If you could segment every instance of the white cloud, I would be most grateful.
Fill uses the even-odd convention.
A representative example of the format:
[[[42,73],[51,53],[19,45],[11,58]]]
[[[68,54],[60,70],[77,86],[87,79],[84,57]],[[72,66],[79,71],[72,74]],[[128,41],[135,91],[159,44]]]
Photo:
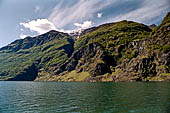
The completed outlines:
[[[97,18],[102,18],[103,14],[101,13],[97,13]]]
[[[28,29],[32,32],[37,32],[38,34],[42,34],[47,32],[51,30],[55,30],[60,32],[69,33],[73,32],[75,30],[68,30],[60,29],[56,29],[56,28],[53,23],[46,19],[36,19],[38,20],[33,20],[29,22],[25,23],[22,23],[21,21],[20,25],[24,27],[24,28],[21,28],[20,31],[21,31],[20,38],[22,38],[22,39],[28,36],[29,35],[26,35],[22,32],[26,31],[23,29],[25,28],[27,29]],[[83,24],[81,28],[85,28],[91,25],[88,24],[91,24],[90,21],[88,21]]]
[[[37,13],[39,10],[40,12],[40,6],[36,5],[38,6],[35,6],[34,12]]]
[[[70,5],[68,1],[64,0],[57,4],[56,6],[53,10],[48,19],[53,22],[55,22],[55,26],[58,28],[62,28],[68,25],[69,24],[73,23],[80,22],[87,20],[89,20],[93,19],[93,16],[102,9],[106,8],[108,5],[112,4],[118,0],[104,0],[106,1],[100,0],[79,0],[75,3]]]
[[[30,29],[28,30],[34,31],[40,34],[41,34],[45,33],[51,30],[57,30],[53,23],[46,19],[36,19],[38,20],[33,20],[27,23],[20,23],[20,25],[25,26],[23,27]]]
[[[27,35],[24,35],[22,32],[20,35],[21,40],[22,39],[23,39],[27,37]]]
[[[22,28],[19,30],[24,31],[24,29]]]
[[[84,21],[82,24],[78,23],[74,23],[75,26],[80,28],[81,29],[86,29],[92,26],[92,21]]]
[[[30,29],[28,30],[34,31],[40,34],[47,32],[51,30],[55,30],[68,33],[83,29],[84,29],[101,24],[116,21],[125,20],[131,20],[144,23],[145,25],[148,22],[152,23],[152,24],[157,22],[162,17],[163,17],[167,10],[170,9],[169,2],[170,4],[169,0],[144,0],[140,1],[132,0],[103,0],[74,0],[78,2],[76,2],[65,0],[61,0],[55,7],[52,11],[52,12],[48,18],[49,19],[41,19],[33,20],[29,22],[25,23],[20,23],[20,25],[25,26],[23,27]],[[35,12],[38,12],[40,9],[39,5],[35,7]],[[122,3],[126,2],[130,3],[127,5]],[[103,18],[101,19],[95,19],[97,15],[97,18]],[[20,37],[24,37],[23,33]],[[20,31],[24,32],[24,29]],[[103,15],[104,12],[104,17]]]

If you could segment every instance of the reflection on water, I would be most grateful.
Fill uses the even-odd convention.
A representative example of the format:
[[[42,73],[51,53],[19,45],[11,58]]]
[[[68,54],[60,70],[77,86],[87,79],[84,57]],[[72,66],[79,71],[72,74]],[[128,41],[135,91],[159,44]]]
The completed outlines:
[[[46,82],[0,82],[0,113],[18,113],[22,112],[41,113],[57,113],[74,112],[74,113],[78,112],[87,113],[128,113],[168,113],[170,110],[170,83],[166,82],[159,82],[137,83],[125,83],[127,82],[121,83],[79,83],[81,82],[73,83],[75,82],[68,83]]]

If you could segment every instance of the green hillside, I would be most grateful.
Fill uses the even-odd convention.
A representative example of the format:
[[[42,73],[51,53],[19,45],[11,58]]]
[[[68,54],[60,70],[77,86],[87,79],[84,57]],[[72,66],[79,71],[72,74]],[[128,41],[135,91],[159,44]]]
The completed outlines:
[[[74,41],[67,34],[61,33],[55,31],[51,31],[47,33],[36,37],[28,37],[24,39],[18,40],[12,43],[5,47],[0,49],[0,67],[1,79],[10,80],[35,80],[35,79],[38,75],[38,70],[42,68],[47,69],[50,65],[54,65],[58,66],[65,62],[70,55],[72,54],[73,50]]]

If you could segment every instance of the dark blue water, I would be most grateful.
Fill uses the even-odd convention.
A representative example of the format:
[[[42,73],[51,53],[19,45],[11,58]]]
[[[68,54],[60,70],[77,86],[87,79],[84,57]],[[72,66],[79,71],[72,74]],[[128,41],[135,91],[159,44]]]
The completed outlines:
[[[0,82],[0,113],[170,113],[170,83],[166,82],[159,82],[137,83],[79,83],[81,82],[73,83],[68,83],[46,82]]]

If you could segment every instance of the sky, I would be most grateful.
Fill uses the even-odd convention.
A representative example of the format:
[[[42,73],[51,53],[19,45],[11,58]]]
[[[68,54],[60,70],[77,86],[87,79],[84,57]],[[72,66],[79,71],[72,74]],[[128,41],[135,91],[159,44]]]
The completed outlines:
[[[17,39],[22,39],[28,36],[34,36],[45,33],[51,30],[56,30],[69,33],[77,30],[84,29],[106,23],[115,22],[123,20],[127,20],[142,23],[149,25],[154,24],[159,25],[166,14],[170,9],[170,0],[0,0],[0,48],[12,42]]]

